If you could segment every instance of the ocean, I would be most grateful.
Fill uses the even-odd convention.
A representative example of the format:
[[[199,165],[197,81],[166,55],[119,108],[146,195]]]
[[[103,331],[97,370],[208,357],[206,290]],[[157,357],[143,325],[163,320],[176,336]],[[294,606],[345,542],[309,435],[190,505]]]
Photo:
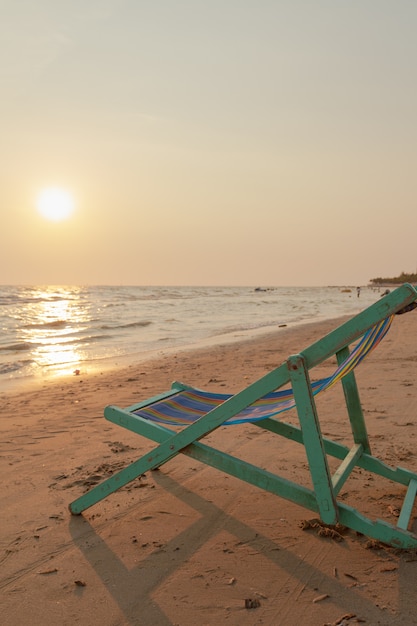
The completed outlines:
[[[0,286],[0,318],[2,331],[0,342],[0,391],[6,391],[24,383],[53,377],[100,371],[125,365],[181,348],[234,341],[280,327],[355,314],[379,298],[378,288],[362,287],[358,298],[356,287],[278,287],[264,288],[242,287],[174,287],[108,286]]]

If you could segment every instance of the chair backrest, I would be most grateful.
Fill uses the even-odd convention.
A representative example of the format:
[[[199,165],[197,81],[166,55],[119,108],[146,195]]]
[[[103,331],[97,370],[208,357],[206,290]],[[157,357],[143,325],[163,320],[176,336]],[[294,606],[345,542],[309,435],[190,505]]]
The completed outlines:
[[[232,394],[223,394],[204,391],[187,387],[168,397],[139,409],[133,412],[138,416],[161,424],[175,426],[185,426],[197,420],[230,398]],[[330,376],[311,383],[313,396],[328,389],[352,371],[380,342],[386,334],[391,326],[394,315],[384,319],[366,331],[361,339],[349,354],[336,369],[334,373]],[[257,422],[277,415],[295,407],[295,400],[291,388],[272,392],[257,400],[228,420],[223,425],[231,425],[249,422]]]

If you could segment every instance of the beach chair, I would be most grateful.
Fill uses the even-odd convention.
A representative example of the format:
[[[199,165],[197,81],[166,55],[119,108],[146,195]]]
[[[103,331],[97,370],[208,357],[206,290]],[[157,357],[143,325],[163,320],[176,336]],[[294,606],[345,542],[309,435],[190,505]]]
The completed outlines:
[[[187,455],[219,470],[309,509],[319,516],[323,524],[330,527],[339,524],[380,542],[402,549],[417,548],[417,536],[409,528],[417,487],[417,474],[400,467],[391,467],[372,454],[356,381],[354,368],[381,340],[388,330],[394,316],[417,306],[417,290],[409,284],[404,284],[378,300],[372,305],[299,353],[291,356],[281,365],[234,395],[209,393],[175,382],[170,390],[143,402],[124,408],[109,405],[104,412],[106,419],[157,443],[155,448],[75,500],[69,506],[71,513],[77,515],[149,470],[158,468],[180,453]],[[201,442],[205,436],[222,426],[238,427],[245,421],[304,446],[311,478],[311,489]],[[355,468],[360,468],[380,479],[387,479],[404,487],[404,499],[396,525],[378,519],[374,521],[339,499],[338,494]],[[352,447],[347,446],[322,435],[315,396],[340,381],[343,388],[347,417],[352,435]],[[335,355],[338,364],[333,375],[315,382],[310,381],[309,370]],[[292,408],[296,410],[299,425],[286,423],[281,414]],[[335,457],[340,463],[332,475],[327,457]]]

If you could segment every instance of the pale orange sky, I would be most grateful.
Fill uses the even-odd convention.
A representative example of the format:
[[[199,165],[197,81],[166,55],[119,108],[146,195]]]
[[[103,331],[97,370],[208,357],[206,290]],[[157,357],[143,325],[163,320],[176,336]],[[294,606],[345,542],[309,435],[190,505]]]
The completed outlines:
[[[4,0],[1,4],[0,53],[0,255],[2,284],[306,285],[366,284],[370,278],[417,271],[417,255],[415,247],[417,180],[414,170],[417,147],[417,3],[409,1],[212,0],[202,1],[75,0],[71,2]],[[59,186],[74,195],[75,211],[66,221],[48,221],[35,210],[37,193],[49,186]]]

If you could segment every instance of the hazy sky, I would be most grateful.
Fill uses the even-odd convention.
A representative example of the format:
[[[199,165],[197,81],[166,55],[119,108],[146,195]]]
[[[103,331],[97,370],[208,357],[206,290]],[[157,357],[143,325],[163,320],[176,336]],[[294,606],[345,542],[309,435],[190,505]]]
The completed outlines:
[[[318,285],[366,284],[370,278],[416,271],[417,181],[417,0],[36,0],[0,0],[0,284]],[[37,194],[49,186],[66,189],[76,200],[72,216],[60,222],[47,221],[36,209]]]

